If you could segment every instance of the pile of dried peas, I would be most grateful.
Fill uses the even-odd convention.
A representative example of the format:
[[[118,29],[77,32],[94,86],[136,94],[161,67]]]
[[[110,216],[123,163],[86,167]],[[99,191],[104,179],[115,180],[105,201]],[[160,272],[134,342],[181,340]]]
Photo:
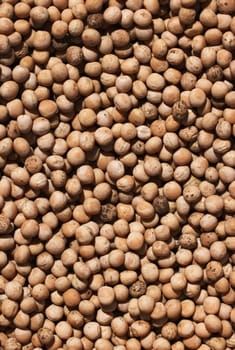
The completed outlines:
[[[235,146],[235,0],[2,0],[0,6],[0,251],[0,349],[7,350],[211,350],[235,350]]]

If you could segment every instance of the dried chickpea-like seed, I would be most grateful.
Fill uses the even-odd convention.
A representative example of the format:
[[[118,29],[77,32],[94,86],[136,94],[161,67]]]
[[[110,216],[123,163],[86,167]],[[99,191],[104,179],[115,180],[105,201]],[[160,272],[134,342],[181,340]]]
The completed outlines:
[[[0,284],[2,309],[0,343],[5,350],[20,349],[106,349],[129,350],[154,349],[168,350],[200,349],[227,350],[235,345],[232,333],[235,277],[233,272],[235,223],[233,215],[235,209],[234,96],[235,61],[233,55],[235,41],[234,0],[217,0],[209,2],[192,0],[157,1],[151,0],[83,0],[26,0],[22,2],[7,0],[0,4],[0,165],[1,171],[0,192]]]

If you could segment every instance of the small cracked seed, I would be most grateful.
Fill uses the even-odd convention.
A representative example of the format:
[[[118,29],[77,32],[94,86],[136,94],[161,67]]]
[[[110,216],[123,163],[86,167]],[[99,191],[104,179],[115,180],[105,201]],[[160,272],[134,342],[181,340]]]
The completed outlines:
[[[137,298],[145,294],[146,290],[147,287],[145,282],[143,281],[137,280],[139,281],[137,281],[130,286],[129,291],[130,295],[135,298]]]

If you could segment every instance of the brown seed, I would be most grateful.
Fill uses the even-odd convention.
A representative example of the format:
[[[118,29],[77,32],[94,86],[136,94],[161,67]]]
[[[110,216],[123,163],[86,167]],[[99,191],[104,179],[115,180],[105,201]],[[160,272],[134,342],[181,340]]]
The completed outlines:
[[[40,328],[38,331],[38,336],[40,341],[43,345],[47,345],[47,346],[52,344],[54,339],[54,336],[52,330],[48,328]]]
[[[169,210],[169,204],[167,198],[164,196],[159,196],[154,199],[153,204],[155,210],[158,214],[162,215],[166,214]]]
[[[146,288],[146,283],[143,281],[139,280],[137,281],[130,286],[129,291],[131,296],[135,298],[137,298],[145,294]]]

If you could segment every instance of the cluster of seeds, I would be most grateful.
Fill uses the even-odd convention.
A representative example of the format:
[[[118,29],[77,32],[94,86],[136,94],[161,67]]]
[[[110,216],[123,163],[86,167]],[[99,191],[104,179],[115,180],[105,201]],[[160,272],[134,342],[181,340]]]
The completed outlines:
[[[235,56],[235,0],[2,0],[0,6],[0,321],[0,350],[229,350],[235,348],[235,216]]]

